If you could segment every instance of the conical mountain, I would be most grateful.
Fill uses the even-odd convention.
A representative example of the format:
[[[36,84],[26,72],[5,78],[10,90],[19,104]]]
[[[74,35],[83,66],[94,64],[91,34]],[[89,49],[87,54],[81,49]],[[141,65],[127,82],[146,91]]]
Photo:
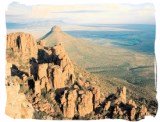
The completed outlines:
[[[77,39],[65,33],[61,30],[60,26],[59,26],[55,25],[57,26],[52,27],[50,31],[42,37],[39,39],[45,41],[45,45],[48,46],[53,46],[58,43],[63,43],[61,44],[68,46],[72,46],[68,44],[70,44],[74,42],[74,44],[77,40]]]

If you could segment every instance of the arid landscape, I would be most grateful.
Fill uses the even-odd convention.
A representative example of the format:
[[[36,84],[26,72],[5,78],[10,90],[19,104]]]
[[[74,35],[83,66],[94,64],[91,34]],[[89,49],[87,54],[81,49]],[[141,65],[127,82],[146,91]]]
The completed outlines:
[[[101,19],[96,20],[101,22],[102,18],[105,23],[106,21],[104,16],[106,12],[106,6],[102,5],[99,7],[94,6],[95,11],[90,11],[90,6],[80,6],[74,7],[69,6],[68,8],[74,8],[70,11],[64,11],[62,6],[53,8],[52,6],[26,6],[21,4],[13,3],[7,13],[6,19],[7,17],[6,56],[6,76],[5,83],[7,96],[6,107],[5,111],[8,116],[15,119],[29,119],[56,120],[93,120],[110,118],[108,119],[123,119],[131,121],[138,121],[145,118],[145,116],[156,116],[158,105],[156,98],[156,80],[154,47],[155,29],[155,25],[145,24],[110,24],[89,24],[87,18],[81,18],[85,23],[78,23],[65,22],[66,19],[78,20],[81,14],[85,14],[89,16],[91,20],[97,18],[91,14],[95,13]],[[135,5],[132,9],[132,5],[114,5],[110,4],[108,9],[114,13],[116,9],[123,13],[127,7],[131,9],[129,13],[136,12],[137,8]],[[55,18],[52,20],[46,16],[43,16],[47,18],[40,22],[39,14],[33,11],[39,9],[48,10],[50,14],[55,14]],[[146,4],[144,8],[141,4],[142,10],[137,11],[152,11],[152,6]],[[70,14],[74,14],[76,18],[72,18]],[[113,16],[108,15],[107,22],[109,22],[108,18]],[[129,15],[124,15],[127,19]],[[66,18],[60,17],[66,15]],[[122,20],[126,23],[129,21]],[[100,15],[96,13],[101,13]]]
[[[82,48],[83,43],[72,37],[62,32],[59,26],[54,26],[49,33],[51,34],[50,38],[51,40],[44,38],[37,42],[32,35],[20,32],[7,34],[7,64],[6,79],[7,97],[6,114],[14,118],[24,118],[47,119],[97,119],[114,118],[132,120],[138,120],[143,118],[147,115],[155,115],[157,110],[157,103],[155,98],[156,92],[152,89],[149,90],[144,87],[137,86],[126,81],[116,78],[112,76],[103,78],[101,74],[90,73],[75,63],[73,63],[70,57],[76,62],[74,59],[81,59],[73,56],[78,56],[76,49]],[[131,54],[124,58],[131,59],[135,57],[137,58],[136,64],[131,64],[137,66],[146,60],[146,65],[153,65],[147,56],[144,58],[139,54],[135,55]],[[114,65],[126,61],[125,59],[119,60],[112,62],[108,58],[109,65],[114,64]],[[65,47],[71,46],[68,44],[75,44],[77,43],[81,43],[79,48],[75,48],[78,44],[65,50]],[[101,55],[97,56],[95,53],[94,58],[100,59],[102,52],[94,52]],[[88,49],[88,53],[93,53],[89,50],[93,49],[91,44],[87,49]],[[119,49],[119,56],[123,52],[127,50]],[[97,61],[95,61],[89,66],[91,67]],[[102,64],[99,59],[98,65]],[[16,111],[12,111],[11,106]],[[106,51],[111,50],[107,47]],[[67,51],[68,51],[70,55],[69,57]],[[87,65],[86,61],[83,62]],[[86,54],[91,56],[91,54]],[[114,52],[112,54],[113,57]],[[106,57],[110,54],[106,55]]]

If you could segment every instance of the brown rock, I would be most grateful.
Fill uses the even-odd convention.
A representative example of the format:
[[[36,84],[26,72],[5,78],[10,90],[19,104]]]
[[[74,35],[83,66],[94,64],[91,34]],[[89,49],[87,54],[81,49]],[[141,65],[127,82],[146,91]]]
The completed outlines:
[[[31,58],[29,62],[30,62],[30,73],[29,74],[34,77],[34,80],[37,80],[38,78],[38,64],[35,58]]]
[[[78,85],[74,85],[74,89],[77,89],[78,91],[79,87]]]
[[[137,106],[135,102],[135,100],[134,102],[131,98],[127,103],[129,105],[135,108],[137,108]]]
[[[130,119],[132,122],[135,118],[136,113],[136,109],[133,107],[130,112]]]
[[[66,98],[66,101],[64,97],[62,101],[63,105],[63,111],[64,117],[69,118],[73,118],[75,114],[76,105],[75,101],[76,103],[77,97],[77,91],[76,90],[72,90],[70,91],[69,91],[67,99]]]
[[[109,102],[106,102],[104,109],[107,110],[110,108],[111,102],[112,101],[107,101]]]
[[[40,46],[45,47],[46,43],[45,45],[45,40],[40,40],[39,43]]]
[[[41,101],[41,104],[38,106],[40,107],[39,110],[46,113],[50,115],[53,115],[55,111],[54,110],[51,105],[51,104],[46,101],[47,102],[42,103]]]
[[[40,81],[38,80],[36,81],[35,82],[35,95],[36,93],[39,97],[41,94],[41,88]]]
[[[90,84],[88,81],[84,83],[84,87],[87,88],[91,85]]]
[[[62,105],[66,104],[67,101],[66,96],[66,95],[68,91],[66,90],[65,90],[63,95],[61,99],[61,103]]]
[[[65,82],[63,81],[62,80],[62,70],[57,64],[53,69],[53,84],[55,89],[62,88],[66,87],[65,86]]]
[[[17,32],[19,33],[11,33],[7,35],[7,49],[11,49],[15,52],[23,53],[22,54],[22,56],[24,56],[29,59],[29,58],[33,57],[36,57],[37,55],[37,51],[38,51],[36,42],[33,37],[34,36],[32,36],[29,34],[21,32]]]
[[[6,86],[7,92],[7,100],[6,107],[5,111],[7,115],[13,118],[32,118],[34,110],[32,106],[27,100],[24,94],[22,93],[18,93],[20,88],[19,84],[13,84],[15,85]]]
[[[94,101],[93,99],[94,104],[94,108],[97,108],[100,102],[100,91],[99,87],[93,87],[93,90],[92,90],[94,97]]]
[[[45,77],[44,77],[40,79],[40,83],[41,89],[45,88],[46,90],[46,84],[48,81],[49,80]]]
[[[63,44],[59,44],[55,46],[54,49],[55,55],[58,55],[59,61],[59,66],[61,67],[62,71],[62,81],[66,81],[67,80],[71,81],[71,85],[72,83],[73,85],[75,76],[74,73],[74,67],[72,63],[64,49],[62,45]]]
[[[28,77],[27,75],[23,74],[22,77],[22,79],[24,82],[27,81]]]
[[[12,63],[8,63],[7,61],[6,70],[6,76],[11,76],[11,73]]]
[[[119,88],[117,89],[117,93],[119,97],[118,100],[125,104],[126,104],[126,87],[124,86],[123,88]]]
[[[120,107],[119,106],[115,106],[113,113],[114,115],[118,115],[122,116],[123,114],[123,113]]]
[[[45,85],[46,85],[46,90],[49,91],[52,89],[52,86],[50,82],[48,80]]]
[[[77,82],[79,86],[84,87],[85,82],[80,79],[79,78]]]
[[[91,113],[93,110],[93,105],[92,98],[93,100],[93,95],[91,91],[87,91],[82,95],[80,103],[78,105],[78,111],[79,115],[83,117],[87,114]]]
[[[79,90],[78,93],[79,95],[84,94],[84,90]]]
[[[48,64],[39,64],[38,67],[38,73],[39,79],[41,79],[45,77],[46,79],[47,77],[47,72]]]
[[[139,115],[140,118],[144,118],[144,116],[149,115],[149,114],[146,107],[144,106],[146,105],[142,105],[140,110]]]

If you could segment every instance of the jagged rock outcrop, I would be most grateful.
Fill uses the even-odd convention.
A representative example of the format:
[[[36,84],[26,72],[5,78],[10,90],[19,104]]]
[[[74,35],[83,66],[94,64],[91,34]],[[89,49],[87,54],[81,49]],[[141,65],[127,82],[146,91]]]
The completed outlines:
[[[113,118],[125,118],[125,119],[133,121],[138,120],[143,118],[147,115],[149,115],[147,108],[143,105],[141,107],[136,104],[135,101],[134,101],[131,99],[127,101],[126,96],[127,95],[126,92],[126,87],[120,87],[116,89],[118,90],[117,91],[114,95],[113,93],[112,95],[107,97],[107,101],[105,100],[104,106],[104,110],[107,111],[111,112],[112,119]]]
[[[98,107],[99,99],[100,99],[99,94],[100,94],[99,89],[98,87],[92,87],[91,84],[89,89],[82,84],[80,85],[78,81],[76,83],[71,86],[69,90],[65,90],[63,96],[62,94],[61,103],[63,107],[63,112],[65,117],[68,118],[72,118],[76,115],[79,115],[80,117],[84,117],[88,114],[90,114],[93,110],[96,104]]]
[[[60,66],[55,66],[53,69],[53,82],[52,80],[53,84],[53,87],[56,89],[60,88],[64,88],[65,86],[65,80],[62,80],[62,70]]]
[[[73,64],[72,63],[64,49],[62,45],[60,44],[59,44],[52,48],[44,49],[42,52],[45,54],[40,54],[40,63],[38,65],[38,73],[39,79],[42,79],[42,81],[44,77],[50,82],[55,89],[64,88],[66,86],[73,84],[75,79],[74,70]]]
[[[140,109],[139,116],[139,118],[143,118],[147,115],[149,115],[148,111],[145,105],[142,105]]]
[[[34,77],[34,80],[37,80],[38,78],[38,63],[35,58],[31,58],[29,62],[30,62],[30,68],[29,75]]]
[[[33,116],[34,108],[33,110],[32,104],[28,102],[24,94],[25,93],[19,93],[20,87],[18,83],[16,84],[11,85],[11,84],[8,86],[6,86],[7,94],[7,99],[6,108],[5,110],[7,115],[13,118],[32,118]]]
[[[70,80],[69,83],[70,81],[72,85],[74,82],[75,75],[74,74],[74,68],[72,63],[70,59],[64,49],[62,45],[63,44],[59,44],[54,47],[55,55],[57,55],[59,59],[59,65],[62,69],[63,73],[62,71],[62,81],[69,80]]]
[[[135,100],[134,102],[131,98],[127,103],[129,105],[133,107],[133,108],[137,108],[137,106],[135,102]]]
[[[130,112],[130,119],[132,122],[135,118],[136,112],[136,108],[133,107]]]
[[[75,90],[71,90],[69,91],[65,91],[65,92],[61,100],[61,104],[63,105],[63,113],[64,117],[69,118],[73,118],[75,114],[76,107],[77,95],[77,91]]]
[[[82,116],[83,117],[88,114],[92,112],[93,110],[93,100],[92,102],[93,98],[93,95],[91,91],[86,91],[79,97],[80,101],[78,105],[78,110],[79,116]]]
[[[21,32],[16,32],[18,33],[11,33],[7,35],[7,49],[10,49],[14,51],[12,52],[15,52],[22,53],[23,59],[24,57],[28,59],[29,58],[38,56],[37,55],[37,45],[35,40],[34,40],[33,36],[32,36],[29,34]]]
[[[39,79],[41,79],[45,77],[46,78],[47,78],[47,74],[48,64],[46,63],[44,64],[38,64],[38,75]]]
[[[15,35],[9,34],[7,38],[7,48],[8,48],[24,56],[29,55],[30,59],[26,64],[30,71],[25,72],[21,69],[24,69],[24,66],[19,66],[23,64],[22,63],[17,66],[10,59],[10,63],[8,63],[7,72],[7,80],[6,84],[7,92],[7,100],[6,113],[10,116],[14,118],[27,118],[50,119],[86,119],[90,118],[99,119],[108,117],[111,118],[124,118],[128,120],[138,120],[149,114],[147,108],[143,104],[140,108],[136,102],[131,99],[127,101],[127,91],[125,86],[117,89],[116,93],[108,95],[101,94],[101,90],[99,86],[95,82],[93,86],[93,83],[91,79],[87,79],[85,75],[81,75],[81,73],[75,73],[73,64],[69,57],[65,51],[61,43],[58,44],[53,47],[46,47],[43,40],[39,42],[38,46],[35,45],[34,44],[34,39],[29,35],[22,33],[15,33]],[[62,30],[58,27],[54,27],[50,31],[58,34]],[[16,110],[12,111],[11,107]],[[33,51],[32,44],[35,49]],[[37,53],[37,46],[39,51]],[[34,57],[30,57],[34,55]]]
[[[97,108],[100,103],[100,88],[98,87],[93,87],[92,94],[93,92],[93,96],[94,100],[93,98],[94,102],[93,100],[94,105],[94,109]]]
[[[122,88],[117,88],[117,93],[116,93],[118,96],[118,98],[116,102],[120,102],[119,101],[125,104],[126,104],[126,87],[125,86]]]

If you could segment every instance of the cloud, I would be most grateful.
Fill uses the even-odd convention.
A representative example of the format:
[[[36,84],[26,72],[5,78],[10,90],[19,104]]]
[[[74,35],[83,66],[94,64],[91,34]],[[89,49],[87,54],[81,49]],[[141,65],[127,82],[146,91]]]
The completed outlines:
[[[97,10],[80,10],[78,11],[65,11],[53,12],[51,13],[98,13],[103,11]]]
[[[53,21],[57,21],[62,24],[66,23],[71,24],[85,24],[89,23],[96,24],[153,24],[155,23],[154,12],[154,8],[152,4],[141,4],[137,5],[127,4],[108,4],[88,5],[65,5],[67,6],[61,5],[57,6],[49,5],[38,5],[28,6],[21,4],[15,3],[9,4],[8,11],[6,12],[6,16],[7,22],[20,22],[18,23],[35,22],[44,21],[44,23],[48,21],[46,20]]]

